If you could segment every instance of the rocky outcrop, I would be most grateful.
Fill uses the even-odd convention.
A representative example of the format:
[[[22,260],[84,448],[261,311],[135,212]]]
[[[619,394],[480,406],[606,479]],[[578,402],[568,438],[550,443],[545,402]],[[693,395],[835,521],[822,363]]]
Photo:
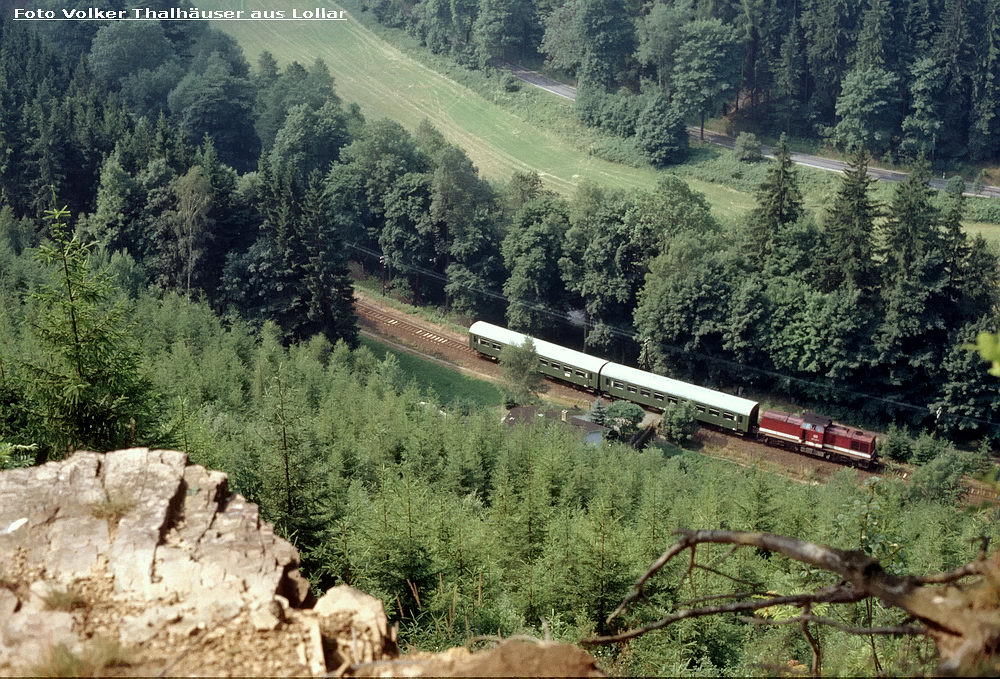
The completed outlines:
[[[257,507],[228,490],[226,475],[189,464],[185,454],[174,451],[133,449],[104,454],[81,452],[63,461],[32,468],[0,472],[0,675],[37,674],[199,675],[338,676],[553,675],[584,675],[597,671],[591,656],[573,647],[550,644],[507,644],[474,655],[461,648],[439,656],[426,653],[400,659],[381,601],[350,587],[340,585],[313,602],[307,581],[300,575],[297,550],[260,519]]]

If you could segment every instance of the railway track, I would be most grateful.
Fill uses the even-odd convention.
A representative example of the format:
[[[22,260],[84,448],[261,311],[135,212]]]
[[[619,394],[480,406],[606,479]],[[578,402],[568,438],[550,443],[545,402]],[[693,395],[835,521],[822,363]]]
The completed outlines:
[[[355,308],[361,320],[390,335],[400,337],[407,336],[421,343],[432,347],[437,346],[450,352],[458,351],[473,358],[478,358],[478,354],[464,342],[448,336],[444,333],[434,332],[403,319],[396,315],[390,315],[378,308],[359,299],[355,299]]]

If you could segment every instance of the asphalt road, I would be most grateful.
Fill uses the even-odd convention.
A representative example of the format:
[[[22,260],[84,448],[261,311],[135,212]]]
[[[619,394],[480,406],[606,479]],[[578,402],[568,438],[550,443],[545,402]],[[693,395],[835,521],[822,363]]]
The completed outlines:
[[[507,68],[519,79],[561,97],[571,100],[576,99],[576,88],[554,80],[539,73],[511,63],[502,64]],[[790,157],[796,164],[834,172],[842,172],[850,166],[842,161],[808,154],[792,152]],[[906,179],[908,173],[873,167],[869,167],[868,175],[880,181],[900,182]],[[704,134],[704,141],[732,149],[736,139],[730,136],[706,130]],[[970,183],[966,185],[966,194],[990,198],[1000,198],[1000,187],[989,185],[983,187],[981,191],[974,192]],[[941,190],[946,188],[947,180],[942,178],[932,178],[928,184],[933,188]],[[700,129],[696,127],[689,127],[688,132],[691,138],[700,139]],[[773,148],[765,146],[761,149],[766,157],[773,158]]]

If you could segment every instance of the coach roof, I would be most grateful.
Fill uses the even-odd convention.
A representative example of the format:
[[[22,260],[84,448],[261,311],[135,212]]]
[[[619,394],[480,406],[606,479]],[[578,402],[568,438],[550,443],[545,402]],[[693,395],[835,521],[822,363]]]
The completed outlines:
[[[531,338],[539,357],[591,372],[596,375],[608,361],[542,340]],[[469,330],[470,334],[486,338],[505,345],[513,345],[521,346],[529,336],[502,327],[479,321],[472,324]]]
[[[725,410],[731,413],[749,417],[758,403],[750,400],[709,389],[615,363],[608,362],[601,372],[602,378],[614,379],[701,404]]]

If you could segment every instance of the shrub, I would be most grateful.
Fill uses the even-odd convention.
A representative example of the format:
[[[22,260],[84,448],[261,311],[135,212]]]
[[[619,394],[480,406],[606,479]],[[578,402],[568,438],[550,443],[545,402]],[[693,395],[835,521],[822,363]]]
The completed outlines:
[[[614,402],[607,408],[605,426],[611,427],[619,439],[626,439],[638,431],[638,426],[645,415],[645,411],[639,406],[628,401],[621,400]]]
[[[698,430],[695,406],[689,402],[672,405],[665,409],[659,428],[659,433],[669,442],[681,445],[689,441]]]
[[[761,144],[755,134],[748,132],[741,132],[736,139],[734,150],[735,156],[740,162],[749,163],[760,162],[763,158]]]
[[[659,167],[680,162],[686,157],[688,150],[688,138],[684,117],[662,96],[656,96],[640,116],[636,128],[637,143],[644,152],[650,163]]]
[[[521,88],[521,81],[510,72],[505,72],[500,76],[501,86],[505,92],[518,92]]]
[[[916,499],[954,501],[959,500],[965,491],[962,481],[963,475],[974,470],[976,462],[971,456],[949,449],[944,449],[941,453],[914,472],[910,491],[911,497]]]
[[[926,464],[949,450],[947,444],[928,433],[924,432],[916,441],[913,445],[913,449],[912,460],[915,464],[922,465]]]
[[[46,610],[70,611],[76,609],[85,608],[87,604],[86,600],[78,590],[71,586],[60,589],[52,589],[42,597]]]
[[[889,427],[885,436],[881,437],[879,444],[879,450],[882,457],[900,462],[905,462],[909,461],[913,453],[912,441],[901,428],[894,424]]]

